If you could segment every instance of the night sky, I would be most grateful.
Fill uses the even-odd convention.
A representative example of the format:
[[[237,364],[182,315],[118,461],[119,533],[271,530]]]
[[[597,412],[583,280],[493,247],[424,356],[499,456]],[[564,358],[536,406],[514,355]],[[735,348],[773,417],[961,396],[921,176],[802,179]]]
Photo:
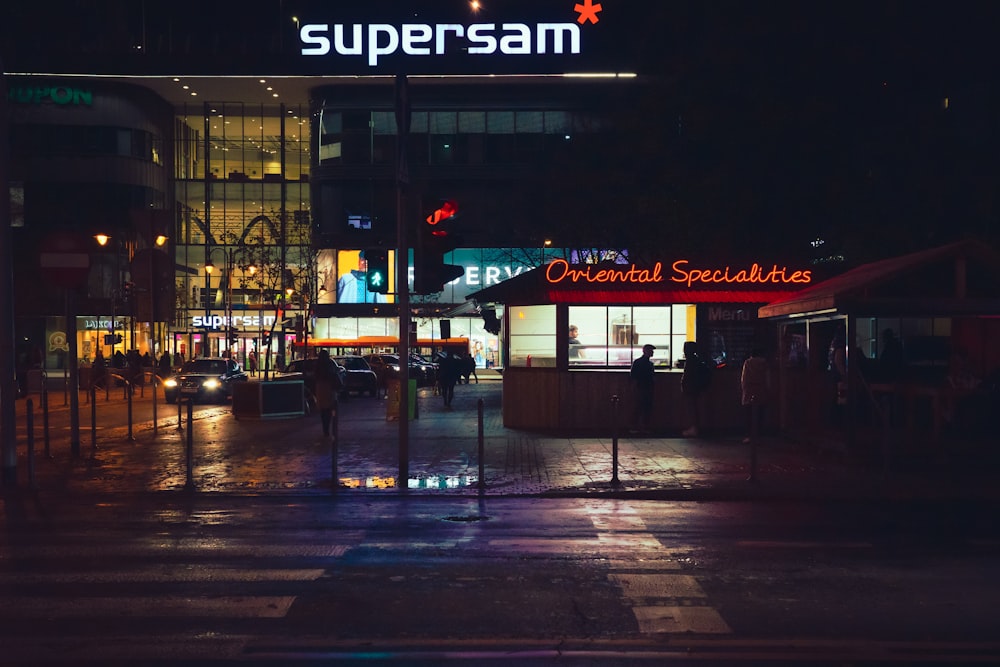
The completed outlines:
[[[664,237],[697,250],[699,244],[732,254],[761,248],[796,256],[845,257],[849,263],[905,252],[971,236],[1000,241],[997,190],[1000,179],[996,126],[1000,113],[995,74],[1000,3],[964,2],[658,2],[645,5],[634,0],[605,0],[600,4],[616,35],[603,46],[612,60],[631,64],[657,81],[635,117],[649,128],[629,168],[644,172],[639,181],[646,189],[644,211],[672,209],[666,216],[634,215],[637,230],[647,224],[670,228]],[[8,70],[31,63],[62,62],[82,51],[124,54],[146,25],[145,38],[167,33],[175,45],[194,35],[208,45],[232,40],[254,45],[267,61],[283,16],[330,9],[330,2],[282,0],[233,3],[99,1],[5,4],[1,51]],[[560,7],[578,0],[534,2],[483,0],[485,11],[500,16],[529,7]],[[375,3],[391,14],[402,8],[449,9],[447,0]],[[455,7],[467,12],[467,2],[454,0]]]

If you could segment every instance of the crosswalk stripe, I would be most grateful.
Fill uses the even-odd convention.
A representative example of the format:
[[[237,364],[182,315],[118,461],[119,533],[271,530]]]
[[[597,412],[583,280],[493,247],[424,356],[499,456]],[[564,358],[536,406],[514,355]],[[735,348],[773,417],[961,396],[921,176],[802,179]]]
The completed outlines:
[[[251,569],[217,568],[208,566],[190,567],[185,565],[169,570],[159,567],[153,567],[130,570],[117,570],[110,572],[95,572],[75,573],[67,572],[36,574],[28,573],[8,573],[0,572],[0,584],[6,585],[51,584],[70,584],[197,583],[211,582],[226,583],[255,583],[271,581],[280,582],[305,581],[314,581],[326,574],[324,569]]]
[[[78,618],[104,616],[119,618],[151,617],[172,618],[210,617],[217,618],[280,618],[285,616],[294,600],[294,596],[165,596],[151,597],[140,596],[90,597],[61,598],[17,596],[4,598],[4,604],[0,606],[0,619],[22,619],[26,617],[63,618]]]

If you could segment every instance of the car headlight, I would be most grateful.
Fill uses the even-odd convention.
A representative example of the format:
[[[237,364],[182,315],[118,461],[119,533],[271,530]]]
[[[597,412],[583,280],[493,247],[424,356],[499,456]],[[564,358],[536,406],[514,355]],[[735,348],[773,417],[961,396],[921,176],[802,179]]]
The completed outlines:
[[[217,379],[213,378],[211,379],[207,379],[202,385],[205,389],[212,390],[218,389],[221,385],[221,382]]]
[[[178,384],[177,380],[174,378],[168,378],[163,382],[163,386],[172,388],[177,386]]]
[[[389,367],[392,371],[397,372],[400,370],[400,366],[395,364],[393,364],[389,365]]]

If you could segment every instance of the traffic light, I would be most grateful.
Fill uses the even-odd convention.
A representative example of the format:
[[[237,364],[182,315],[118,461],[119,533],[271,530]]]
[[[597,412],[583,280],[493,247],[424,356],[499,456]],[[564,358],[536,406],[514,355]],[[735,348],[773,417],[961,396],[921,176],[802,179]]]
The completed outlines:
[[[446,284],[464,275],[464,267],[444,263],[444,255],[458,247],[461,242],[454,227],[459,208],[454,200],[444,200],[425,207],[427,214],[419,224],[414,257],[414,293],[425,295],[441,292]]]
[[[237,332],[234,328],[229,328],[228,339],[230,344],[233,345],[238,344],[239,336]]]
[[[390,292],[389,279],[389,255],[386,249],[375,248],[364,250],[364,257],[367,263],[367,267],[365,279],[368,292],[386,294]]]
[[[272,333],[268,332],[264,333],[262,343],[263,347],[268,348],[271,346],[271,334]]]

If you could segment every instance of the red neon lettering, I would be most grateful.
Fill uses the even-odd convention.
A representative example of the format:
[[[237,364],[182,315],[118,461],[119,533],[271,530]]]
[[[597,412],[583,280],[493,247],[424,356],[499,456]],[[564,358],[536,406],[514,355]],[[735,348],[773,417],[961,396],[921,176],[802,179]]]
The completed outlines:
[[[671,282],[683,283],[690,288],[695,284],[734,283],[779,284],[805,284],[811,282],[811,271],[807,270],[788,272],[788,267],[779,267],[776,263],[767,273],[761,264],[754,263],[748,270],[742,269],[733,274],[729,265],[722,269],[687,269],[690,260],[678,260],[673,263],[672,267],[674,274],[670,278]]]
[[[641,284],[662,282],[662,264],[658,261],[652,269],[640,269],[633,264],[626,268],[598,268],[594,265],[589,265],[581,269],[573,269],[565,259],[557,259],[550,262],[546,268],[546,280],[550,283],[555,284],[565,281],[576,283],[580,282],[589,283],[637,283]]]

